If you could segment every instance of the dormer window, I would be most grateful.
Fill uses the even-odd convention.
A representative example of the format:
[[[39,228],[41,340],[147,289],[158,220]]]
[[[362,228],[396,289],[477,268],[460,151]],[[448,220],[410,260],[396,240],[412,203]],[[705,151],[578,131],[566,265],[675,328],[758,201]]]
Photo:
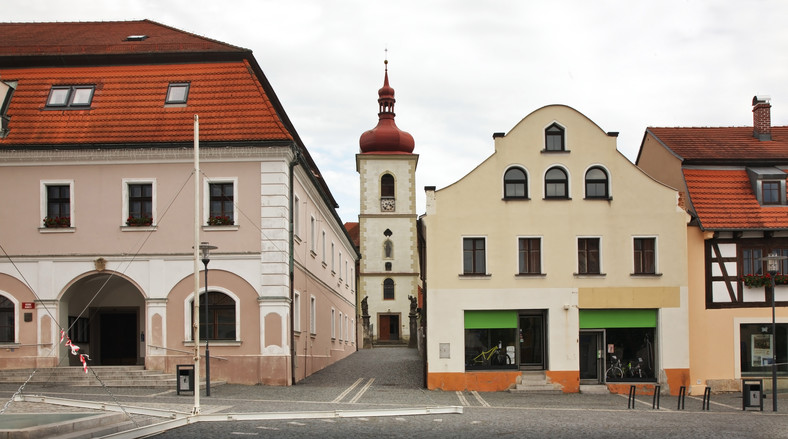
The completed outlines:
[[[786,205],[786,178],[787,174],[781,169],[774,167],[754,167],[746,169],[750,180],[752,189],[755,196],[760,205],[765,206]]]
[[[170,83],[168,89],[165,104],[186,104],[188,96],[190,85],[189,83]]]
[[[92,97],[95,89],[95,85],[75,85],[67,86],[53,86],[50,91],[47,101],[46,106],[52,108],[85,108],[90,106],[92,101]]]

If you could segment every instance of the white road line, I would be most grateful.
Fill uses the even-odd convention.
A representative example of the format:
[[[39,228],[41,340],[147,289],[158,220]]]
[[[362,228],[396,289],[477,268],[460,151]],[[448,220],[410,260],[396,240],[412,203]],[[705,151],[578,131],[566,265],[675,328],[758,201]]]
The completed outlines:
[[[464,394],[463,395],[462,391],[456,391],[456,393],[460,401],[460,404],[463,406],[468,406],[470,405]]]
[[[483,407],[491,407],[489,403],[485,401],[477,391],[473,391],[471,392],[474,396],[479,402]]]
[[[360,378],[350,386],[332,401],[334,403],[340,402],[344,397],[348,394],[357,386],[363,381],[363,378]]]
[[[370,378],[369,380],[359,391],[349,402],[352,403],[356,403],[360,398],[369,388],[371,386],[375,379],[374,378]]]

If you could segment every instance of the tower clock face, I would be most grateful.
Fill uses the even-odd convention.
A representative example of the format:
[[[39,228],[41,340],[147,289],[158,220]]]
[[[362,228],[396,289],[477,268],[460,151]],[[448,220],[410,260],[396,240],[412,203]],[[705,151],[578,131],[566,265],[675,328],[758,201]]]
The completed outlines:
[[[391,198],[383,198],[385,199],[381,199],[381,211],[388,212],[393,212],[395,209],[395,199]]]

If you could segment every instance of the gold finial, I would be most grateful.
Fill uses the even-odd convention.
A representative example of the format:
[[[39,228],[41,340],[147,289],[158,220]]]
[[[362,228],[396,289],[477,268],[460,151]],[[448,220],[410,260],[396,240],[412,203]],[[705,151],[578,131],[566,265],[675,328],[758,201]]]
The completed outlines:
[[[384,52],[385,52],[384,65],[386,65],[386,69],[387,67],[388,62],[387,55],[388,49],[386,48],[385,47]]]

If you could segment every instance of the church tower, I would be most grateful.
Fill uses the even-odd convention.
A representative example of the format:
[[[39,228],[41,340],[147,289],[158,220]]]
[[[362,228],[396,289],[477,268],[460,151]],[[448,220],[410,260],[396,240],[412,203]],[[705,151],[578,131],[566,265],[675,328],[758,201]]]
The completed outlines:
[[[379,120],[376,127],[363,133],[360,138],[360,153],[356,155],[356,168],[360,176],[359,240],[361,255],[358,290],[361,298],[366,297],[368,313],[372,328],[371,335],[374,342],[408,342],[416,334],[410,334],[409,315],[412,307],[408,296],[418,297],[419,266],[417,246],[417,220],[415,186],[415,174],[419,155],[413,154],[414,138],[397,127],[394,120],[394,90],[389,84],[386,59],[383,87],[378,90]]]

